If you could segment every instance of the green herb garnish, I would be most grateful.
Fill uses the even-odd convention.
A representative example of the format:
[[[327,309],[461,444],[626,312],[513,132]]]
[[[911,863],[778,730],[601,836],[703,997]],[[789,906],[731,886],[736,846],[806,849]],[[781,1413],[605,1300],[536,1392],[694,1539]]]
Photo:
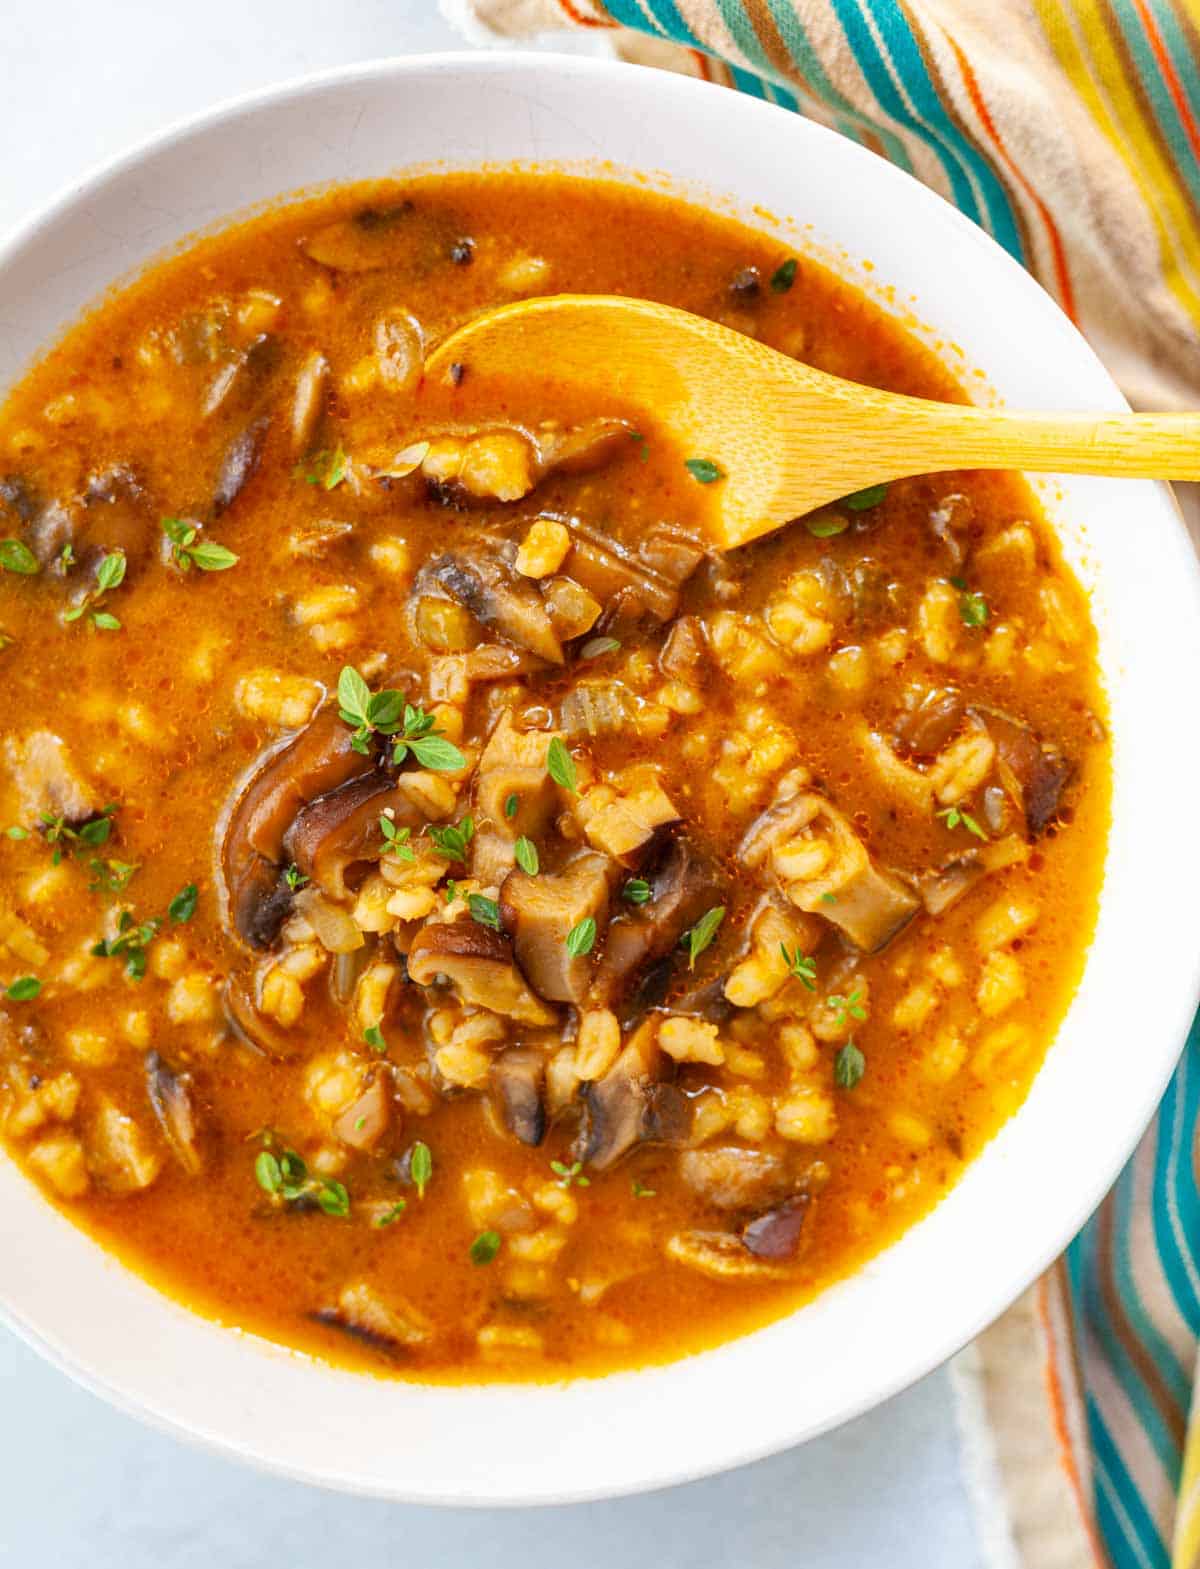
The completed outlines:
[[[120,586],[124,579],[127,565],[124,551],[118,550],[107,554],[102,558],[97,572],[95,589],[89,592],[81,602],[63,615],[64,622],[72,623],[87,613],[92,624],[102,630],[119,630],[120,621],[108,612],[95,608],[106,593]]]
[[[436,718],[417,706],[405,703],[401,731],[393,750],[393,763],[398,766],[410,752],[421,767],[435,771],[453,771],[466,767],[466,758],[459,748],[447,738],[435,730]]]
[[[806,988],[811,991],[815,990],[816,967],[814,959],[803,954],[798,946],[790,954],[786,945],[780,942],[780,951],[791,977],[799,979]]]
[[[566,790],[575,793],[577,788],[577,770],[575,762],[562,739],[556,735],[550,741],[546,757],[546,769],[552,780]]]
[[[843,534],[849,527],[849,520],[830,509],[823,509],[804,519],[806,529],[814,538],[823,539]]]
[[[125,969],[131,980],[141,980],[146,973],[147,961],[146,949],[157,933],[162,923],[160,917],[153,917],[141,923],[135,923],[131,914],[126,909],[118,919],[118,935],[111,939],[102,939],[89,950],[96,957],[124,957]]]
[[[656,1196],[656,1190],[642,1184],[637,1178],[633,1178],[631,1183],[632,1193],[635,1198],[647,1198]]]
[[[173,924],[182,924],[191,920],[196,911],[198,899],[197,885],[189,882],[173,898],[168,907],[168,916]]]
[[[470,1245],[469,1256],[473,1264],[480,1266],[488,1265],[495,1259],[500,1250],[502,1240],[499,1233],[494,1230],[487,1230],[480,1233]]]
[[[853,1089],[862,1078],[865,1071],[865,1057],[853,1040],[849,1040],[837,1052],[834,1065],[834,1079],[837,1086],[844,1089]]]
[[[516,792],[512,792],[506,797],[503,809],[506,820],[512,820],[515,816],[519,808],[519,797]]]
[[[565,944],[568,954],[572,957],[583,957],[589,954],[593,949],[597,933],[596,920],[589,916],[582,919],[572,927],[565,939]]]
[[[467,814],[457,825],[427,825],[426,833],[439,853],[443,854],[453,861],[460,861],[465,864],[468,847],[474,835],[474,827],[473,818]]]
[[[408,842],[411,836],[411,827],[397,827],[394,821],[385,813],[380,816],[378,824],[383,840],[381,854],[394,856],[402,861],[410,863],[415,862],[416,857]]]
[[[38,996],[42,988],[42,982],[34,976],[24,976],[16,979],[6,987],[4,995],[8,1000],[17,1002],[33,1000]]]
[[[692,476],[698,483],[706,485],[713,483],[725,477],[724,472],[714,461],[708,458],[693,458],[685,460],[685,467]]]
[[[951,806],[936,812],[936,816],[944,821],[947,828],[952,830],[961,825],[972,835],[985,842],[988,840],[988,836],[974,817],[958,806]]]
[[[35,576],[40,570],[40,566],[32,551],[21,541],[14,538],[0,539],[0,569],[21,575]]]
[[[337,687],[340,718],[354,729],[350,746],[362,755],[368,753],[372,734],[391,735],[401,728],[404,699],[403,694],[391,688],[372,694],[365,679],[357,669],[347,664],[340,672]]]
[[[309,881],[308,876],[301,873],[298,867],[293,863],[288,866],[284,874],[285,881],[289,889],[293,892],[298,890]]]
[[[383,1228],[393,1223],[400,1218],[407,1206],[405,1199],[398,1199],[391,1204],[389,1208],[375,1219],[374,1224],[376,1228]]]
[[[855,512],[868,510],[877,506],[885,499],[889,488],[888,483],[881,483],[866,488],[842,498],[841,505]]]
[[[986,598],[982,593],[967,590],[961,580],[957,580],[954,586],[960,587],[959,610],[961,621],[970,628],[981,628],[988,622],[990,613]]]
[[[206,572],[227,570],[237,564],[239,557],[225,547],[213,541],[199,539],[199,526],[184,520],[165,517],[160,524],[172,546],[172,557],[176,565],[185,572],[195,568]]]
[[[496,931],[500,931],[500,909],[497,901],[476,893],[469,893],[468,898],[468,907],[471,916],[477,923]]]
[[[845,1027],[849,1017],[859,1022],[865,1020],[867,1014],[861,1005],[862,990],[854,990],[848,998],[838,994],[831,994],[825,998],[825,1006],[834,1014],[836,1024],[840,1027]]]
[[[639,878],[632,878],[627,881],[622,890],[621,897],[628,902],[638,906],[645,904],[651,899],[651,889],[649,884],[646,880]]]
[[[590,1179],[582,1173],[582,1162],[578,1160],[574,1161],[569,1167],[563,1162],[556,1160],[551,1160],[550,1166],[557,1179],[556,1185],[566,1190],[573,1185],[583,1188],[590,1186]]]
[[[127,863],[115,859],[103,860],[99,858],[91,858],[87,865],[92,874],[92,879],[88,886],[90,892],[104,892],[116,894],[124,891],[139,868],[140,863]]]
[[[540,867],[540,859],[536,845],[527,836],[520,836],[514,846],[514,857],[519,867],[528,875],[533,876],[538,874]]]
[[[416,1141],[412,1147],[409,1162],[410,1177],[417,1189],[418,1197],[423,1199],[426,1187],[431,1179],[433,1171],[433,1160],[431,1151],[428,1145],[422,1141]]]
[[[309,460],[312,466],[307,472],[303,464],[298,465],[293,472],[296,477],[302,477],[306,483],[331,491],[341,484],[347,476],[348,464],[347,456],[340,443],[334,450],[321,450]]]
[[[380,1025],[368,1026],[363,1032],[363,1041],[379,1052],[387,1052],[387,1044]]]
[[[689,970],[694,969],[696,960],[713,942],[726,913],[724,906],[710,908],[696,924],[684,933],[681,942],[689,954]]]
[[[789,291],[793,285],[798,267],[798,262],[796,258],[787,258],[773,273],[770,280],[770,288],[777,293],[781,293]]]
[[[256,1158],[253,1170],[258,1184],[263,1191],[289,1205],[312,1198],[325,1214],[339,1218],[345,1218],[350,1212],[350,1196],[344,1185],[337,1180],[309,1173],[306,1163],[298,1153],[287,1148],[277,1155],[270,1149],[263,1149]]]

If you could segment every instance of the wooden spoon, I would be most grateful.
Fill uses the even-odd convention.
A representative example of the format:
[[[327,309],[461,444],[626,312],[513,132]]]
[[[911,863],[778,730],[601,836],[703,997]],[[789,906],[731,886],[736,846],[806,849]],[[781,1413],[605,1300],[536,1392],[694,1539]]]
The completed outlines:
[[[532,369],[555,384],[610,394],[661,419],[688,458],[709,460],[721,473],[712,486],[718,544],[733,548],[826,504],[879,483],[923,473],[960,469],[1034,470],[1166,479],[1200,479],[1200,413],[1038,413],[947,404],[889,393],[820,372],[727,327],[681,310],[641,299],[610,296],[560,295],[525,300],[482,313],[446,340],[427,363],[426,376],[438,378],[459,362],[472,374],[527,380]]]

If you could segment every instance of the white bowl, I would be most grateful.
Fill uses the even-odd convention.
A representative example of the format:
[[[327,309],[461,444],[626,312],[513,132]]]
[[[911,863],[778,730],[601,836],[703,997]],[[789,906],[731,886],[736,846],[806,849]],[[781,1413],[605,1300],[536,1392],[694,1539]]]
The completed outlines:
[[[1190,908],[1200,877],[1200,839],[1170,808],[1200,772],[1200,731],[1176,703],[1200,661],[1200,577],[1169,490],[1149,484],[1066,479],[1046,490],[1047,509],[1092,596],[1111,703],[1116,785],[1102,911],[1082,985],[1028,1100],[932,1214],[851,1279],[770,1328],[670,1366],[559,1385],[452,1388],[408,1384],[337,1371],[194,1316],[120,1267],[45,1202],[10,1162],[0,1159],[0,1304],[11,1323],[57,1365],[124,1408],[173,1432],[297,1478],[394,1499],[461,1504],[565,1502],[658,1487],[738,1464],[808,1438],[872,1406],[934,1367],[994,1318],[1062,1249],[1102,1196],[1145,1126],[1174,1066],[1200,987]],[[1029,276],[974,225],[884,160],[794,115],[689,79],[577,58],[494,54],[413,58],[331,73],[234,103],[166,134],[67,192],[0,253],[0,387],[109,283],[199,227],[298,186],[379,176],[416,164],[607,159],[623,170],[660,170],[677,189],[709,190],[748,214],[755,205],[798,221],[798,247],[826,247],[850,276],[870,257],[873,275],[1013,405],[1121,410],[1123,399],[1079,334]]]

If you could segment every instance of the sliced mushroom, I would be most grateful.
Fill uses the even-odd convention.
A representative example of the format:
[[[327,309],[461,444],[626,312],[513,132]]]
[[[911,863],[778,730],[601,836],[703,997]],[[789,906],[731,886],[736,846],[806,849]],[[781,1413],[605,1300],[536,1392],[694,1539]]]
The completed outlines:
[[[520,870],[511,871],[500,891],[501,921],[512,938],[516,959],[532,988],[547,1000],[579,1004],[584,1000],[593,968],[592,954],[572,955],[567,946],[567,935],[584,920],[591,918],[599,931],[603,931],[615,869],[609,858],[591,851],[582,851],[557,874],[543,872],[533,877]]]
[[[260,415],[254,419],[232,439],[222,456],[212,494],[211,509],[213,517],[220,517],[234,502],[258,469],[270,424],[270,416]]]
[[[431,922],[424,926],[413,941],[406,957],[409,978],[419,986],[434,984],[441,975],[452,983],[463,1001],[525,1024],[544,1026],[555,1022],[557,1015],[531,991],[518,970],[509,941],[503,935],[469,918],[451,922]]]
[[[0,476],[0,507],[13,512],[20,523],[26,525],[32,523],[41,509],[41,503],[33,487],[27,479],[20,475]]]
[[[918,707],[902,719],[896,727],[896,740],[901,750],[910,755],[932,757],[939,753],[959,728],[966,714],[966,700],[956,688],[935,688],[927,692]]]
[[[285,1030],[261,1011],[258,1004],[258,974],[253,971],[241,971],[229,976],[222,998],[225,1021],[233,1038],[273,1062],[289,1062],[295,1060],[305,1045],[304,1036]]]
[[[417,831],[426,820],[392,778],[379,769],[349,780],[301,808],[283,838],[284,854],[300,871],[333,900],[345,900],[351,895],[346,879],[351,867],[379,859],[383,844],[379,826],[380,816],[388,811],[397,827]]]
[[[539,837],[548,828],[558,804],[558,792],[546,769],[546,756],[553,738],[562,734],[556,731],[519,731],[508,708],[502,711],[481,754],[474,781],[474,812],[477,831],[472,842],[472,875],[484,884],[501,883],[514,864],[512,847],[518,836]]]
[[[740,1238],[730,1233],[692,1230],[675,1234],[667,1242],[665,1250],[668,1259],[718,1281],[741,1281],[760,1282],[792,1278],[792,1270],[781,1264],[755,1257],[746,1247]]]
[[[670,621],[678,607],[680,587],[702,558],[702,549],[691,540],[663,528],[651,531],[641,542],[637,556],[618,540],[583,524],[574,518],[563,518],[572,535],[572,548],[563,565],[563,571],[607,605],[606,622],[620,621],[631,624],[647,615],[660,624]]]
[[[811,1203],[810,1194],[801,1191],[743,1226],[740,1235],[742,1245],[758,1259],[777,1261],[791,1260],[798,1254],[805,1222]]]
[[[675,951],[684,932],[709,909],[721,903],[721,882],[716,870],[685,835],[668,839],[657,863],[647,875],[651,895],[642,907],[625,910],[608,928],[603,955],[594,978],[589,999],[592,1006],[605,1006],[627,994],[633,979],[645,967]]]
[[[738,858],[750,871],[768,867],[784,897],[799,909],[826,917],[860,950],[873,953],[886,945],[917,911],[920,901],[895,874],[877,869],[845,816],[824,797],[801,791],[774,804],[751,825],[738,850]]]
[[[231,922],[239,935],[253,947],[269,947],[286,915],[289,900],[281,895],[280,882],[285,835],[302,807],[374,768],[373,760],[352,749],[350,728],[340,720],[335,707],[326,707],[289,744],[269,754],[248,785],[233,811],[222,847],[221,866]]]
[[[685,1151],[679,1156],[678,1169],[683,1182],[695,1194],[718,1208],[733,1211],[743,1211],[779,1200],[796,1185],[783,1158],[765,1151],[734,1146],[716,1146]]]
[[[1073,766],[1052,743],[1042,741],[1031,727],[999,710],[977,705],[968,712],[984,724],[996,745],[998,778],[1025,817],[1028,832],[1033,837],[1039,836],[1058,812],[1062,793],[1073,774]]]
[[[191,1077],[170,1068],[155,1050],[146,1053],[145,1062],[147,1093],[157,1121],[175,1157],[190,1176],[198,1174],[202,1163],[198,1140],[198,1129]]]
[[[10,737],[4,744],[4,756],[18,794],[22,816],[31,822],[38,822],[44,814],[52,818],[62,818],[68,826],[77,827],[98,814],[99,802],[92,788],[77,769],[63,739],[49,730],[36,730],[23,737]]]
[[[419,572],[414,591],[419,591],[422,584],[435,583],[450,597],[462,604],[480,624],[492,627],[503,637],[552,664],[563,664],[563,649],[539,592],[530,580],[515,573],[496,553],[495,543],[442,555]]]
[[[658,659],[659,667],[665,674],[687,682],[696,678],[707,658],[708,649],[703,622],[696,616],[679,616],[672,624]]]
[[[220,412],[231,413],[238,407],[243,407],[261,392],[264,380],[279,364],[282,352],[279,340],[270,334],[262,333],[224,362],[210,382],[201,405],[202,416],[208,418]]]
[[[514,1047],[501,1053],[492,1064],[490,1078],[493,1101],[499,1121],[520,1142],[529,1146],[540,1145],[545,1136],[547,1121],[544,1093],[546,1073],[546,1058],[542,1052],[526,1048]]]
[[[595,1171],[608,1169],[632,1149],[643,1143],[677,1143],[686,1138],[690,1124],[690,1111],[687,1100],[677,1086],[666,1079],[673,1066],[657,1044],[657,1026],[654,1022],[636,1030],[608,1072],[600,1079],[584,1085],[580,1093],[584,1119],[572,1153]]]
[[[370,1151],[388,1131],[392,1110],[392,1103],[387,1074],[381,1067],[369,1070],[360,1093],[340,1112],[333,1125],[333,1132],[340,1141],[359,1151]]]
[[[311,350],[305,358],[297,375],[290,416],[290,432],[293,455],[299,457],[309,450],[325,406],[330,371],[329,362],[319,350]]]
[[[449,260],[460,230],[452,215],[424,210],[408,199],[386,208],[366,207],[349,217],[323,226],[300,242],[301,249],[311,260],[338,271],[354,274],[400,268],[410,275],[424,273],[440,261]]]
[[[410,1305],[393,1296],[386,1300],[365,1282],[356,1282],[343,1289],[335,1306],[319,1309],[312,1316],[318,1323],[341,1330],[374,1349],[390,1355],[396,1355],[416,1349],[428,1343],[433,1334],[432,1325]]]

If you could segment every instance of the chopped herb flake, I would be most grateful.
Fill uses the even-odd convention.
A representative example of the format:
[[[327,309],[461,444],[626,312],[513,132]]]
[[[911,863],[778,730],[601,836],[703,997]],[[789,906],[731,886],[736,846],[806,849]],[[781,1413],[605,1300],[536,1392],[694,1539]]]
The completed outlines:
[[[538,874],[540,867],[540,860],[536,845],[527,836],[520,836],[514,846],[514,857],[519,867],[528,875],[533,876]]]
[[[474,1265],[483,1266],[490,1264],[497,1256],[501,1247],[501,1238],[499,1233],[494,1230],[487,1230],[478,1234],[469,1247],[469,1257]]]
[[[834,1079],[837,1086],[843,1089],[853,1089],[861,1080],[865,1071],[865,1056],[851,1039],[845,1043],[836,1054],[834,1066]]]
[[[889,487],[887,483],[880,483],[851,494],[842,499],[841,505],[855,512],[868,510],[881,504],[887,495]]]
[[[687,949],[689,956],[689,969],[694,969],[696,960],[713,942],[726,913],[724,906],[710,908],[696,924],[683,934],[682,945]]]
[[[500,931],[500,910],[498,901],[476,893],[469,893],[468,898],[468,905],[471,916],[477,923],[496,931]]]
[[[182,888],[171,901],[168,907],[168,916],[173,923],[180,924],[190,921],[195,913],[197,907],[198,897],[197,885],[190,883]]]
[[[815,990],[816,965],[814,959],[803,954],[798,946],[791,952],[781,941],[780,950],[790,976],[800,980],[809,991]]]
[[[27,1001],[35,999],[39,994],[42,988],[42,982],[33,976],[24,976],[18,978],[8,985],[5,991],[6,998],[11,1001]]]
[[[31,549],[21,541],[14,538],[0,539],[0,569],[20,575],[36,575],[40,570],[39,564]]]
[[[711,484],[725,477],[724,471],[712,460],[708,458],[694,458],[685,460],[685,467],[692,476],[698,483],[706,485]]]
[[[597,932],[596,920],[589,916],[582,919],[572,927],[565,940],[565,944],[568,954],[573,957],[584,957],[593,950]]]
[[[409,1163],[410,1176],[417,1189],[418,1197],[423,1199],[426,1187],[430,1181],[433,1173],[433,1160],[431,1151],[428,1145],[422,1141],[416,1141],[412,1147]]]
[[[787,258],[773,273],[770,280],[770,288],[777,293],[788,292],[792,287],[797,273],[798,263],[797,258]]]
[[[575,794],[577,787],[577,768],[574,760],[561,738],[555,735],[550,741],[546,757],[546,769],[552,779],[561,787]]]
[[[621,897],[628,902],[639,906],[648,902],[651,897],[651,889],[649,884],[646,880],[639,878],[632,878],[627,881],[623,887]]]

